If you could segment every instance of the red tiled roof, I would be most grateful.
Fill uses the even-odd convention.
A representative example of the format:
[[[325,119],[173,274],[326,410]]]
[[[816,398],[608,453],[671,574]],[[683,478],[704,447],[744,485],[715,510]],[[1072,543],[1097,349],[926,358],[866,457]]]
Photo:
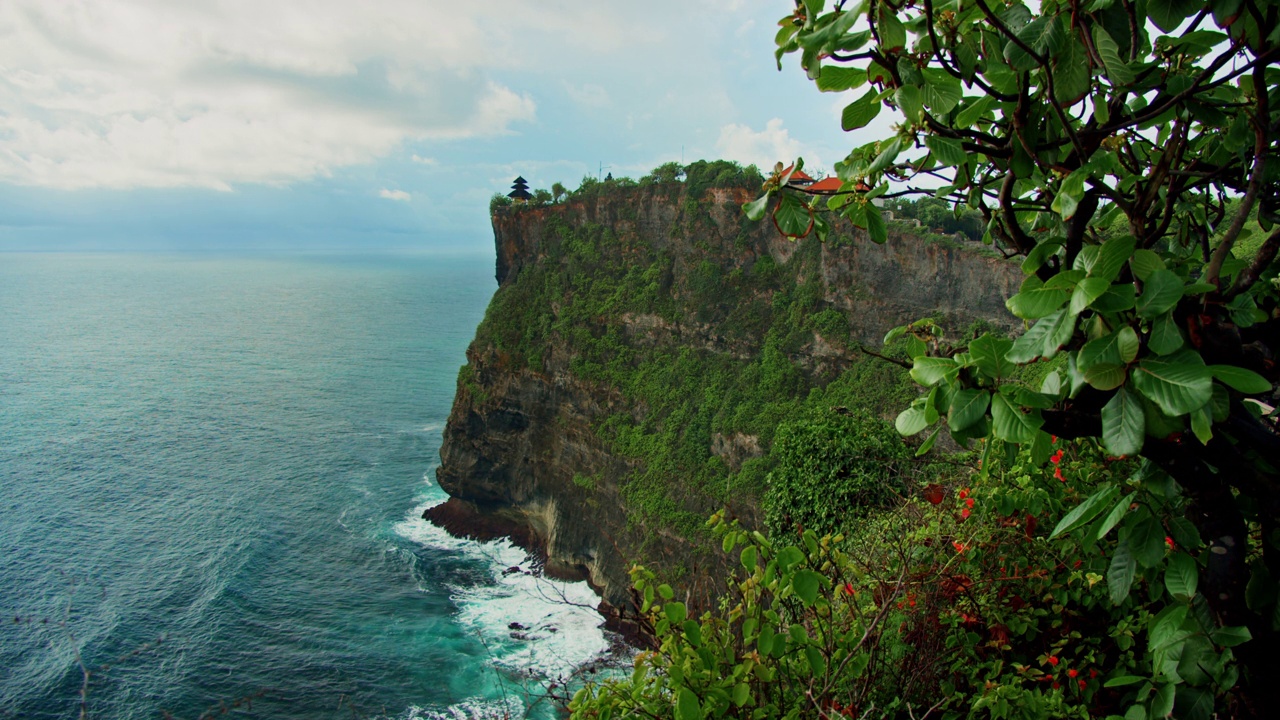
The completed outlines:
[[[793,165],[789,165],[781,173],[785,176],[788,172],[792,172],[787,184],[805,184],[813,182],[813,178],[801,170],[792,171]]]
[[[839,191],[843,183],[837,176],[830,176],[814,183],[807,188],[809,191],[828,192],[834,192]]]

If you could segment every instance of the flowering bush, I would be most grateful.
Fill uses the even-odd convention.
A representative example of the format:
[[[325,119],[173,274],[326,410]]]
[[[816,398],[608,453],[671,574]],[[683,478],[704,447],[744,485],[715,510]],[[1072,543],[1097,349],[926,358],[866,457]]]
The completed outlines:
[[[1197,588],[1198,568],[1207,558],[1197,532],[1185,519],[1185,501],[1173,480],[1146,462],[1108,460],[1092,441],[1054,441],[1047,447],[984,460],[984,469],[930,483],[896,509],[871,515],[845,535],[801,534],[794,545],[745,531],[719,514],[708,523],[742,563],[719,607],[691,619],[687,607],[643,568],[634,569],[635,586],[657,647],[638,656],[632,678],[586,687],[570,704],[574,718],[643,717],[876,717],[896,715],[999,718],[1096,717],[1209,719],[1215,711],[1233,716],[1242,711],[1233,692],[1238,675],[1232,647],[1250,639],[1245,628],[1220,627]]]

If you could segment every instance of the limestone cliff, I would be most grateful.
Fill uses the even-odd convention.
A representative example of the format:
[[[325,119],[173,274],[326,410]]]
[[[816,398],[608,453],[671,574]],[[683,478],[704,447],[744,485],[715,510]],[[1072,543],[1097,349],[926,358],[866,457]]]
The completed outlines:
[[[691,597],[713,597],[718,586],[707,578],[724,562],[697,529],[709,512],[724,505],[747,522],[757,522],[771,428],[806,402],[825,402],[824,388],[844,387],[841,403],[912,392],[898,369],[857,352],[858,345],[877,349],[886,329],[923,317],[938,317],[958,333],[977,320],[1011,331],[1016,323],[1002,305],[1021,279],[1017,267],[967,244],[927,242],[895,230],[884,245],[873,244],[860,231],[839,222],[825,244],[811,238],[794,243],[780,237],[771,224],[745,221],[739,206],[751,193],[744,189],[696,190],[680,183],[618,188],[550,207],[501,209],[493,216],[499,288],[470,348],[444,438],[439,483],[454,499],[428,516],[457,532],[512,535],[545,553],[548,571],[588,578],[613,607],[629,602],[627,567],[638,558],[665,567]]]

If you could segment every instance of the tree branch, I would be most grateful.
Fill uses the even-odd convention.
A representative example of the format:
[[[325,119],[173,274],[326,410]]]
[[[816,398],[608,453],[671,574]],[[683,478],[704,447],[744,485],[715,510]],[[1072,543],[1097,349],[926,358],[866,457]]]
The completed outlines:
[[[1222,266],[1252,210],[1262,183],[1266,153],[1269,148],[1269,131],[1270,119],[1268,90],[1265,75],[1266,65],[1256,65],[1253,75],[1257,97],[1256,103],[1254,161],[1248,188],[1235,217],[1212,256],[1203,281],[1217,285]]]

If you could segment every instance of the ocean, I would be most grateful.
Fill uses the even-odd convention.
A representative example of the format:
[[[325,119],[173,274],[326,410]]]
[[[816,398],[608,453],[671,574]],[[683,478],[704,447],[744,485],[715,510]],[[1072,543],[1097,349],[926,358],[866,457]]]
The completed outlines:
[[[588,586],[540,578],[524,553],[505,542],[482,543],[453,539],[419,517],[446,496],[432,481],[458,370],[494,287],[492,258],[432,256],[263,256],[0,254],[0,718],[74,718],[120,719],[217,717],[284,718],[550,718],[558,715],[546,687],[617,656],[617,640],[604,631]]]

